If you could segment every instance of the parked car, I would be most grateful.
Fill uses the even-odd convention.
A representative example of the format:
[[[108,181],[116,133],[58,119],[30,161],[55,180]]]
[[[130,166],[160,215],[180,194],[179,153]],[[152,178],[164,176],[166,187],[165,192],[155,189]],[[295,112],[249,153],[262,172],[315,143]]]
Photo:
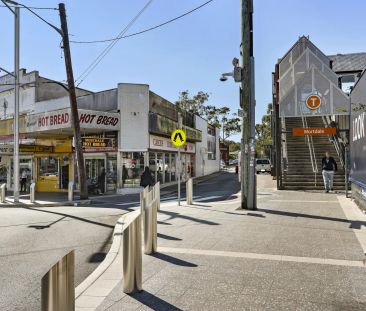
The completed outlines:
[[[268,159],[256,159],[256,167],[255,165],[256,173],[258,174],[263,172],[264,173],[269,172],[267,173],[271,173],[271,167],[270,160]]]
[[[238,165],[238,160],[236,159],[232,159],[234,160],[229,160],[229,166],[233,166]]]

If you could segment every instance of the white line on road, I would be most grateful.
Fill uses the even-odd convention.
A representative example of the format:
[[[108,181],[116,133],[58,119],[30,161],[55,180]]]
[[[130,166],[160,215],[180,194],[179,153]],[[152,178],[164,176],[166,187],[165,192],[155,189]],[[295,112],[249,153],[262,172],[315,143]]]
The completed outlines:
[[[321,264],[338,266],[357,267],[364,267],[364,263],[361,261],[355,261],[323,258],[305,257],[289,256],[268,254],[252,253],[239,252],[223,251],[207,250],[195,249],[175,248],[167,247],[158,247],[158,251],[162,253],[166,252],[169,253],[185,254],[200,255],[241,258],[252,259],[266,260],[288,262],[306,263]]]
[[[220,198],[223,196],[209,196],[205,197],[199,196],[195,196],[193,197],[194,201],[200,202],[201,201],[210,200]],[[118,203],[114,205],[122,206],[138,204],[141,202],[137,201],[132,201],[134,202],[130,202]],[[177,196],[172,196],[174,197],[165,197],[161,198],[161,202],[172,200],[176,200],[177,198]]]
[[[198,202],[203,201],[215,199],[223,197],[221,196],[209,196],[207,197],[202,197],[198,199],[194,199],[193,197],[194,201]]]
[[[331,201],[317,200],[319,201],[313,200],[315,201],[311,200],[269,200],[269,202],[281,202],[298,203],[329,203],[333,204],[336,203],[340,203],[337,201]]]

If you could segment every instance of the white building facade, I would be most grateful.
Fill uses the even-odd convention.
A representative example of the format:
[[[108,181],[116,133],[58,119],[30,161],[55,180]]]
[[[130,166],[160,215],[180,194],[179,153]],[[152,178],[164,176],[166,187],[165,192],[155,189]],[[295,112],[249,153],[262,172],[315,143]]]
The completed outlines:
[[[177,126],[178,111],[176,106],[150,90],[148,85],[120,83],[117,88],[95,93],[81,89],[77,89],[79,114],[87,178],[89,186],[97,186],[105,192],[131,193],[140,191],[140,177],[145,166],[149,166],[156,182],[166,185],[176,183],[177,175],[178,150],[170,143],[170,134]],[[67,191],[68,181],[77,181],[74,157],[73,136],[69,99],[66,91],[60,84],[39,76],[38,72],[27,73],[22,69],[22,84],[20,111],[20,171],[27,171],[28,183],[35,180],[37,191],[56,192]],[[181,149],[181,175],[183,180],[210,174],[219,170],[219,137],[218,130],[208,124],[206,120],[183,111],[183,128],[187,134],[187,142],[185,147]],[[12,179],[13,123],[14,96],[11,84],[7,87],[0,89],[0,183],[6,182],[8,189],[12,189],[14,181]],[[12,80],[7,76],[0,77],[1,82]],[[99,179],[103,170],[106,174],[104,179]]]

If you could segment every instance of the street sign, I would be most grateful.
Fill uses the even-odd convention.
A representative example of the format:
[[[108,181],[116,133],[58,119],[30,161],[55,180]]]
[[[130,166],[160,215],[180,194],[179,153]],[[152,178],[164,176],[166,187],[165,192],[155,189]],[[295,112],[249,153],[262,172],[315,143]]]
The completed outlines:
[[[330,127],[328,128],[293,128],[293,136],[312,136],[331,135],[335,135],[336,133],[336,128],[334,127]]]
[[[171,138],[171,140],[172,144],[176,147],[180,147],[184,145],[185,145],[186,141],[186,134],[183,130],[179,129],[177,129],[172,133]]]
[[[306,100],[306,104],[309,109],[315,110],[319,108],[321,104],[321,98],[317,95],[309,95]]]

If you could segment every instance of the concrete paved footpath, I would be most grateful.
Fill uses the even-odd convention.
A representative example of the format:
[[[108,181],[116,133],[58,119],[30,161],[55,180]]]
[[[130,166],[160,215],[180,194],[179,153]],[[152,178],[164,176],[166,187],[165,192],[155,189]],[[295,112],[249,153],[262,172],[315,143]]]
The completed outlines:
[[[364,254],[361,244],[366,242],[365,228],[366,222],[363,214],[358,211],[354,205],[336,194],[282,191],[276,191],[270,176],[258,176],[258,211],[239,211],[239,198],[231,197],[230,200],[212,203],[198,203],[192,206],[163,205],[158,216],[158,253],[153,256],[143,256],[143,292],[132,295],[123,294],[120,280],[97,310],[362,310],[366,310],[366,270],[363,262]],[[347,219],[345,212],[349,216],[352,220]],[[83,306],[87,307],[87,299]]]

